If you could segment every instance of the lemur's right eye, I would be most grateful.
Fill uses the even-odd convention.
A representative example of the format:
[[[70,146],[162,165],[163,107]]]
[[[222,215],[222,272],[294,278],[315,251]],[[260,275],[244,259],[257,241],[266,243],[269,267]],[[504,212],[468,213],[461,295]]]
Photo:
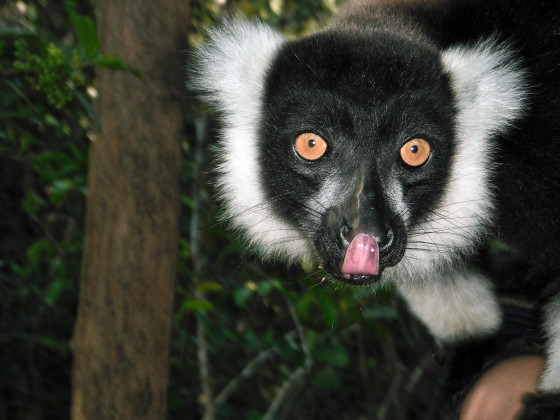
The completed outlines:
[[[314,161],[319,159],[325,155],[328,146],[326,142],[319,135],[312,133],[303,133],[296,138],[294,146],[297,153],[300,157],[306,160],[310,161]]]
[[[409,166],[413,167],[417,167],[423,165],[428,159],[430,155],[431,150],[430,145],[426,140],[419,138],[414,139],[410,140],[401,147],[400,152],[401,159]]]

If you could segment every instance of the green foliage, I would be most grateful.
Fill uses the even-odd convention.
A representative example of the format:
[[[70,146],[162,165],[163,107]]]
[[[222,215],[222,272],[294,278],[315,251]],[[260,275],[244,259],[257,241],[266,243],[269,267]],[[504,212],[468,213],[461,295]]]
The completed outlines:
[[[231,15],[254,18],[258,18],[269,23],[289,36],[299,35],[313,30],[326,23],[337,7],[338,0],[308,0],[304,1],[288,0],[247,0],[225,1],[191,0],[191,30],[189,35],[191,46],[202,42],[204,30],[225,15]]]
[[[79,39],[79,43],[86,57],[94,59],[98,56],[99,50],[99,45],[96,27],[92,20],[88,17],[82,15],[74,14],[69,17],[74,30]]]
[[[30,46],[23,40],[19,40],[14,43],[16,60],[14,63],[14,69],[19,70],[26,75],[24,79],[30,84],[32,88],[44,94],[50,104],[59,109],[72,99],[72,88],[68,84],[72,77],[71,68],[67,66],[67,59],[61,49],[51,43],[43,47],[41,52],[35,53],[30,52]]]
[[[72,1],[43,1],[9,2],[0,7],[0,161],[0,287],[2,294],[0,301],[0,328],[4,337],[10,337],[0,349],[0,357],[8,367],[0,375],[0,390],[3,400],[0,409],[0,418],[30,418],[32,409],[40,416],[60,419],[69,418],[71,363],[70,342],[75,314],[82,247],[86,187],[88,135],[95,129],[95,117],[87,89],[93,87],[93,67],[76,38],[77,26],[70,26],[70,17],[79,13]],[[93,8],[82,6],[79,12],[93,16]],[[38,390],[49,390],[48,394]]]

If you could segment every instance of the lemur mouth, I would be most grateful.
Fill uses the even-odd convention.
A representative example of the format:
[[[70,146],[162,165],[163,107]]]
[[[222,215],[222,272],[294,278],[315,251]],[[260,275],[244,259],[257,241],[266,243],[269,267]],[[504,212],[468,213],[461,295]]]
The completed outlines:
[[[380,272],[379,255],[379,246],[372,234],[361,233],[356,235],[346,249],[344,258],[340,270],[342,281],[355,285],[363,285],[372,283],[378,280]]]
[[[341,276],[336,276],[337,280],[338,280],[344,283],[349,284],[353,286],[364,286],[372,284],[378,282],[380,278],[379,276],[366,275],[360,274],[344,274]]]

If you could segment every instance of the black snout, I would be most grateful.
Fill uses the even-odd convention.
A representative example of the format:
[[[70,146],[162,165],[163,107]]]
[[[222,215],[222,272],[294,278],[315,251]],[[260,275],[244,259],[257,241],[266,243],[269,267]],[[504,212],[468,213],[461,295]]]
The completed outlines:
[[[375,239],[379,247],[380,267],[381,269],[395,265],[403,258],[406,245],[406,237],[403,226],[402,229],[396,221],[395,226],[387,225],[379,226],[379,224],[371,223],[365,226],[351,227],[348,223],[344,223],[340,231],[340,237],[345,250],[355,237],[360,233],[371,234]]]
[[[406,245],[406,233],[404,224],[399,215],[393,210],[385,195],[378,176],[373,170],[368,176],[364,175],[355,181],[356,188],[343,203],[327,209],[322,216],[320,227],[314,238],[315,246],[325,269],[335,277],[345,282],[356,285],[368,284],[380,280],[384,269],[396,265],[403,257]]]

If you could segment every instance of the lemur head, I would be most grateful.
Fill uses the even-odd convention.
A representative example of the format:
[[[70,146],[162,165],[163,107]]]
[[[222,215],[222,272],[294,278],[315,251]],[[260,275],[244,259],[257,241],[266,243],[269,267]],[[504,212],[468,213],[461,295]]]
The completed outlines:
[[[211,32],[209,42],[196,52],[193,81],[204,97],[221,112],[223,128],[218,157],[220,193],[232,223],[263,255],[293,260],[304,258],[318,261],[332,277],[357,286],[387,279],[403,281],[442,270],[458,257],[472,252],[492,217],[493,200],[490,185],[492,148],[491,137],[504,128],[520,113],[524,94],[516,87],[524,75],[516,63],[510,63],[508,49],[489,40],[474,46],[441,51],[423,39],[412,39],[379,31],[361,33],[336,27],[299,40],[289,41],[263,24],[231,20]]]

